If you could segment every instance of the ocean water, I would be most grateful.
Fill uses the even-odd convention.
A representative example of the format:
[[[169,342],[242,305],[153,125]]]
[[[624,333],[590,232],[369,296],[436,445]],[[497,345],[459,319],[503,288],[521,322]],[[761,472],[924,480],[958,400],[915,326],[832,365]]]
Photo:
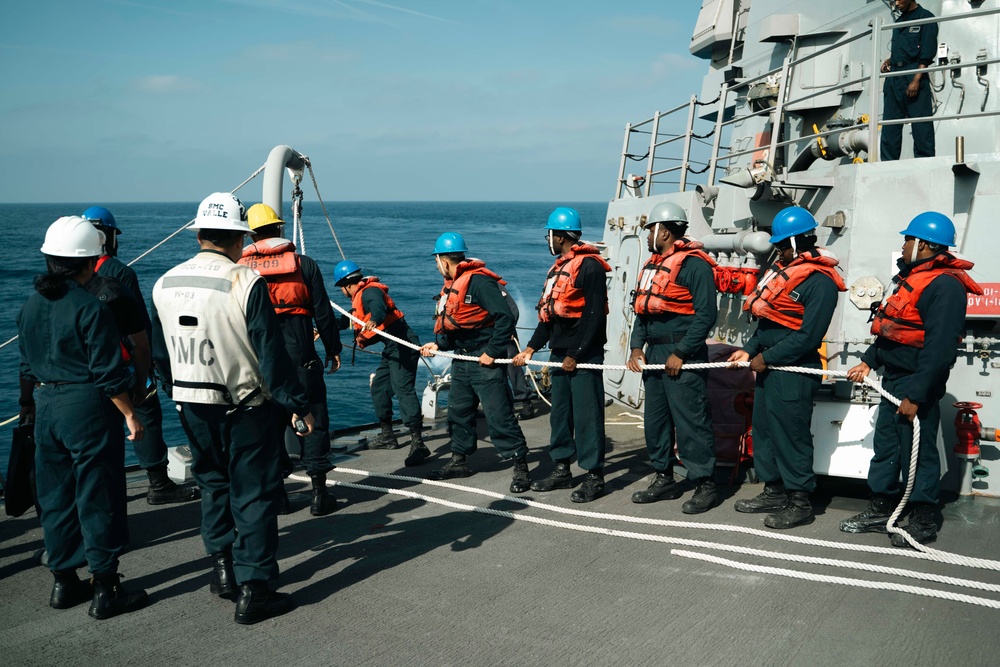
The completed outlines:
[[[520,309],[519,336],[526,341],[537,322],[533,310],[551,261],[543,229],[549,213],[557,205],[573,206],[581,213],[586,239],[601,239],[607,203],[591,202],[516,203],[418,202],[327,202],[333,225],[347,258],[360,264],[366,272],[381,277],[409,323],[423,341],[432,340],[434,300],[442,284],[431,253],[436,237],[447,230],[463,234],[473,256],[483,259],[490,268],[503,276]],[[0,267],[0,299],[6,306],[0,320],[0,344],[17,335],[16,315],[32,289],[33,276],[46,269],[39,250],[48,225],[61,215],[77,215],[94,202],[68,204],[0,205],[0,227],[7,244]],[[119,259],[127,263],[187,223],[196,213],[197,203],[122,203],[109,205],[121,228]],[[352,360],[350,331],[343,331],[342,370],[326,376],[332,429],[375,421],[367,382],[380,361],[378,356],[359,351]],[[333,301],[348,309],[348,301],[332,283],[332,270],[341,257],[318,202],[306,202],[304,207],[305,253],[317,260]],[[194,232],[184,231],[133,265],[148,304],[151,300],[151,289],[158,276],[198,251]],[[16,341],[0,348],[0,422],[18,413],[18,349]],[[172,403],[164,394],[164,437],[169,447],[187,443]],[[6,471],[13,423],[0,428],[0,470]],[[421,364],[417,379],[418,396],[432,375],[426,365]],[[126,444],[126,464],[136,463],[131,447]],[[429,360],[438,373],[446,364],[446,360]],[[243,195],[248,206],[257,200]],[[291,223],[284,230],[291,236]]]

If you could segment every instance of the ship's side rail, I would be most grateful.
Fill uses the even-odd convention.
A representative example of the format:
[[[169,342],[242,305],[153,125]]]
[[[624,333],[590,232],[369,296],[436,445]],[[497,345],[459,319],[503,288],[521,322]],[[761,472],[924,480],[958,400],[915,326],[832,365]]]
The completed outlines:
[[[925,121],[966,121],[1000,115],[1000,108],[970,112],[886,120],[880,116],[881,82],[889,78],[912,75],[911,71],[880,72],[882,49],[892,37],[883,35],[895,29],[895,24],[877,16],[869,28],[841,39],[830,45],[796,58],[799,40],[794,39],[782,65],[756,76],[721,85],[718,99],[705,103],[692,96],[689,101],[639,122],[626,125],[621,159],[614,198],[625,196],[649,196],[656,193],[656,186],[677,185],[679,191],[685,191],[692,177],[703,173],[707,185],[714,185],[719,169],[731,171],[746,167],[747,156],[755,155],[762,161],[773,175],[783,168],[773,162],[780,149],[805,142],[818,141],[843,132],[843,127],[795,133],[795,137],[783,138],[777,130],[770,132],[766,145],[757,144],[748,148],[721,145],[724,134],[745,121],[762,116],[783,120],[786,109],[837,91],[864,89],[868,94],[869,112],[856,120],[850,128],[865,131],[866,162],[878,161],[879,127]],[[866,38],[871,42],[869,73],[794,96],[790,94],[796,69]],[[952,15],[907,22],[907,26],[969,22],[1000,13],[1000,6]],[[953,73],[968,68],[980,68],[1000,64],[1000,58],[980,58],[959,62],[951,61],[920,70],[927,76],[937,72]],[[775,81],[778,90],[774,106],[753,110],[746,94],[753,86]],[[712,129],[702,134],[695,133],[698,106],[714,106],[717,110]],[[626,174],[629,160],[646,162],[645,175],[637,176]],[[733,95],[737,95],[736,112],[726,119],[726,109]],[[679,132],[666,130],[677,125],[686,110],[686,120]],[[711,137],[710,149],[698,151],[699,144],[705,145]],[[637,139],[648,134],[648,142]]]

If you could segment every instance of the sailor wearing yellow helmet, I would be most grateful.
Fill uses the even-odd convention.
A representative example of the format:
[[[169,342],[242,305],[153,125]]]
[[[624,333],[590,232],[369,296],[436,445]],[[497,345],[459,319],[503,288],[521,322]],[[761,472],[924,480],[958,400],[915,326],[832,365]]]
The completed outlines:
[[[239,263],[249,267],[265,279],[284,339],[285,345],[308,396],[309,409],[316,421],[313,433],[302,438],[302,462],[312,482],[313,494],[310,511],[313,516],[323,516],[335,510],[336,502],[326,487],[326,474],[333,468],[329,461],[330,447],[327,390],[323,376],[323,368],[329,365],[331,373],[339,369],[342,348],[337,320],[333,312],[320,269],[312,258],[297,253],[294,244],[281,236],[284,222],[269,205],[261,203],[250,207],[247,216],[253,242],[243,249]],[[276,409],[277,433],[283,434],[290,414],[279,406],[273,405]],[[326,365],[322,363],[317,355],[313,330],[313,320],[325,349]],[[286,472],[291,473],[289,460],[286,464]]]

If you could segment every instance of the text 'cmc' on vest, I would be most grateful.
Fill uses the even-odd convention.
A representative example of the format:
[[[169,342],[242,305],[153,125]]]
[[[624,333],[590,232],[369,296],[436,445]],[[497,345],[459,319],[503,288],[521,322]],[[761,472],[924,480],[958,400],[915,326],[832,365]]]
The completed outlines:
[[[493,325],[494,319],[484,308],[472,302],[471,296],[468,292],[471,279],[473,275],[483,275],[495,280],[502,285],[507,284],[500,276],[485,267],[485,263],[477,259],[468,259],[458,264],[455,269],[455,277],[451,280],[445,280],[435,311],[435,325],[434,330],[436,334],[463,329],[483,329]]]
[[[755,317],[769,320],[793,330],[800,330],[803,320],[804,308],[796,288],[814,273],[821,273],[829,277],[841,292],[847,289],[843,279],[836,268],[840,261],[825,248],[817,247],[813,250],[802,252],[786,266],[778,262],[768,270],[760,281],[756,289],[748,298],[742,310],[748,311]]]
[[[589,258],[599,263],[605,272],[611,271],[610,265],[605,261],[596,247],[584,244],[576,244],[566,253],[558,257],[548,273],[542,295],[537,306],[539,321],[549,322],[555,317],[578,319],[582,317],[585,304],[584,290],[576,285],[582,263]],[[605,302],[605,315],[609,308]]]
[[[925,327],[917,306],[921,296],[929,284],[941,275],[951,275],[962,284],[968,294],[982,295],[984,290],[965,272],[975,266],[971,261],[948,252],[943,252],[918,265],[905,277],[896,276],[893,280],[896,284],[894,290],[880,305],[874,315],[871,328],[871,333],[895,342],[919,348],[924,347]]]
[[[688,315],[694,315],[693,298],[689,289],[677,283],[676,279],[685,260],[693,256],[702,259],[714,268],[717,264],[708,254],[700,249],[705,246],[700,242],[684,238],[675,241],[666,254],[653,254],[646,263],[639,275],[638,283],[633,298],[633,311],[641,315],[657,315],[669,313]]]
[[[157,281],[153,290],[153,298],[160,320],[170,359],[174,401],[202,404],[259,405],[270,396],[260,373],[258,357],[248,334],[246,312],[251,288],[261,277],[247,267],[233,262],[229,258],[213,252],[200,252],[193,259],[170,270]]]
[[[267,238],[244,247],[239,263],[248,267],[265,278],[272,303],[278,315],[301,315],[312,316],[313,312],[311,296],[302,274],[299,257],[292,242],[282,238]]]
[[[374,330],[363,332],[362,326],[354,322],[355,337],[358,347],[363,349],[380,338],[375,330],[383,331],[390,326],[404,317],[402,312],[397,308],[392,299],[388,294],[389,288],[385,285],[379,282],[379,277],[365,277],[358,283],[359,287],[352,299],[352,308],[354,317],[367,323],[371,318],[371,313],[364,313],[362,302],[362,295],[365,290],[372,288],[381,290],[384,296],[387,308],[387,314],[383,322],[376,326]]]

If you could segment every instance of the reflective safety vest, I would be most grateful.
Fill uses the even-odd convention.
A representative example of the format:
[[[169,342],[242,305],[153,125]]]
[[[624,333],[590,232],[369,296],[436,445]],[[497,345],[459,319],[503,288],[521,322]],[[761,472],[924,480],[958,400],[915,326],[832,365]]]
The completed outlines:
[[[366,289],[375,288],[382,291],[386,302],[388,312],[383,322],[376,326],[374,331],[361,332],[362,326],[354,322],[355,336],[358,347],[363,349],[380,338],[375,330],[383,331],[389,326],[403,318],[403,314],[396,306],[388,293],[389,287],[379,282],[379,277],[365,277],[358,284],[359,288],[355,293],[352,299],[353,316],[367,323],[371,318],[371,313],[365,313],[362,303],[362,294]]]
[[[537,306],[539,320],[549,322],[555,317],[578,319],[582,317],[585,305],[584,290],[575,286],[584,259],[591,258],[599,262],[605,272],[611,271],[611,267],[600,255],[600,251],[594,246],[583,244],[573,246],[567,253],[558,257],[548,273],[542,295]],[[605,315],[609,312],[605,302]]]
[[[653,254],[641,270],[633,299],[633,308],[636,313],[642,315],[655,315],[671,313],[694,315],[693,298],[689,289],[677,283],[676,278],[684,261],[691,256],[700,258],[714,268],[717,262],[700,249],[705,246],[700,242],[684,238],[676,241],[666,254]]]
[[[301,315],[312,316],[313,312],[311,295],[302,275],[300,260],[293,243],[286,239],[276,237],[261,240],[246,246],[243,250],[239,263],[249,267],[260,275],[265,277],[268,287],[270,298],[278,315]]]
[[[925,334],[924,324],[917,306],[923,292],[930,283],[940,275],[951,275],[961,282],[967,293],[979,295],[984,294],[982,289],[965,271],[975,265],[963,257],[944,252],[923,263],[918,265],[905,277],[895,276],[893,280],[896,284],[893,291],[876,310],[871,328],[871,333],[895,342],[923,349]]]
[[[190,260],[170,270],[157,281],[153,290],[153,300],[159,316],[169,353],[173,388],[172,398],[177,402],[232,405],[261,405],[270,395],[260,374],[258,357],[248,334],[246,312],[249,295],[254,284],[263,278],[249,268],[216,253],[202,251]]]
[[[484,329],[493,325],[494,319],[484,308],[472,302],[468,290],[472,275],[482,275],[490,277],[502,285],[507,284],[499,275],[485,268],[485,263],[477,259],[469,259],[458,264],[455,270],[455,278],[444,282],[435,311],[435,325],[434,330],[436,334],[463,329]]]
[[[817,247],[813,250],[801,253],[786,266],[778,262],[769,269],[760,281],[756,289],[746,300],[743,309],[758,318],[767,319],[794,330],[801,329],[804,310],[804,306],[799,300],[800,296],[794,289],[815,272],[821,273],[831,278],[840,292],[846,291],[846,285],[836,268],[839,262],[835,256],[824,248]]]

